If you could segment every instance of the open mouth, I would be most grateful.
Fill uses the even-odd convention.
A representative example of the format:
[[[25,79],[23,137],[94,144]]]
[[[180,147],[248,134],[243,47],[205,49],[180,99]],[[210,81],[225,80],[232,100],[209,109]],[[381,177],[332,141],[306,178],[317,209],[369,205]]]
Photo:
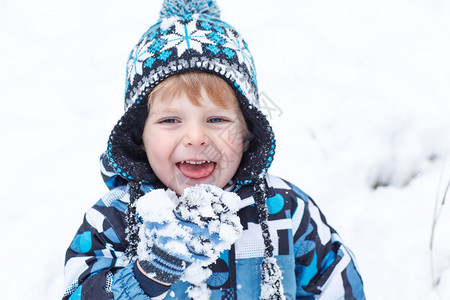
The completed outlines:
[[[206,178],[212,174],[216,166],[216,163],[211,161],[197,161],[191,160],[189,161],[184,161],[177,163],[176,164],[178,168],[183,175],[188,178],[195,179],[202,179]]]

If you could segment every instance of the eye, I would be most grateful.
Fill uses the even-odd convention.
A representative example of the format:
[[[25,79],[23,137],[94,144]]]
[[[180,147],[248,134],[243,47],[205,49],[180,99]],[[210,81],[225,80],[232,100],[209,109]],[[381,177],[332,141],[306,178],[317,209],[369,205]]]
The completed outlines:
[[[216,123],[227,122],[228,120],[224,118],[220,117],[215,117],[208,119],[208,123]]]
[[[172,124],[179,123],[179,120],[178,120],[174,118],[166,118],[161,120],[157,123],[164,124]]]

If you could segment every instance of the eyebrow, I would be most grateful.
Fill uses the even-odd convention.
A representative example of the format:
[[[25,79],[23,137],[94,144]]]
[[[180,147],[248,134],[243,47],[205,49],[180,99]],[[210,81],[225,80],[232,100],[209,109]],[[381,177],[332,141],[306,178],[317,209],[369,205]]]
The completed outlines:
[[[171,108],[168,107],[164,108],[159,108],[157,111],[150,109],[149,115],[152,115],[156,113],[175,113],[180,111],[180,110],[176,108]]]
[[[157,113],[158,113],[167,114],[165,113],[174,114],[181,113],[184,111],[176,107],[166,106],[158,108],[155,112],[155,110],[150,109],[149,115],[153,115]],[[208,108],[211,110],[217,111],[216,110],[220,111],[219,114],[222,113],[227,112],[228,114],[231,110],[232,112],[237,114],[233,107],[227,108],[220,107],[218,108]]]

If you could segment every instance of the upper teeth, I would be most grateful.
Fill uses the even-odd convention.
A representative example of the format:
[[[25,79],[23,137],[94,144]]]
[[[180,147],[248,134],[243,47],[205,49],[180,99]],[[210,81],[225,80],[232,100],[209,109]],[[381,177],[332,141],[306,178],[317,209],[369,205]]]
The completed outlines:
[[[182,163],[195,164],[211,163],[209,162],[211,161],[182,161]]]

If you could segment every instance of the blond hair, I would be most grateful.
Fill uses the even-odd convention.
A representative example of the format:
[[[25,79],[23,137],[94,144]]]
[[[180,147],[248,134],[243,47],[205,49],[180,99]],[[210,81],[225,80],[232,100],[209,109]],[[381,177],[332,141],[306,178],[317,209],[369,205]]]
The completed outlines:
[[[201,106],[202,95],[201,94],[203,88],[210,100],[215,104],[221,107],[228,108],[235,106],[239,106],[236,96],[230,85],[226,83],[223,79],[210,73],[199,71],[188,71],[190,72],[181,73],[170,76],[157,85],[148,96],[148,109],[150,110],[153,98],[156,93],[160,94],[161,98],[168,99],[172,99],[180,94],[184,92],[192,104],[196,106]]]

